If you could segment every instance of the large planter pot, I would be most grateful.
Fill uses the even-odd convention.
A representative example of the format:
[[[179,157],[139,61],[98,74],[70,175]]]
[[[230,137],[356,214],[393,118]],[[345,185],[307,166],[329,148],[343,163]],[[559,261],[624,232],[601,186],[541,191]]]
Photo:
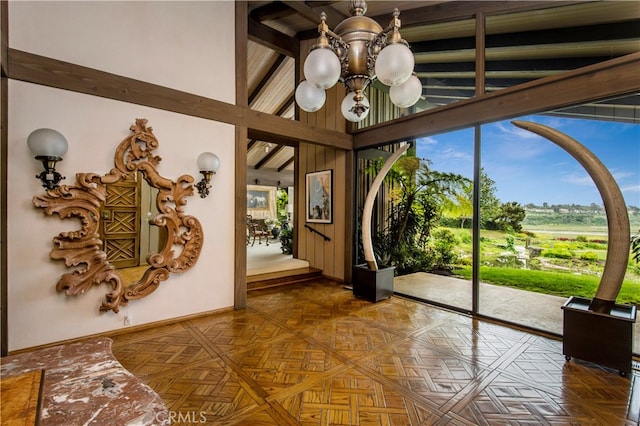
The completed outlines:
[[[632,372],[632,354],[633,330],[636,317],[636,307],[632,305],[625,305],[615,304],[608,314],[588,310],[592,300],[576,297],[570,297],[563,306],[563,353],[568,361],[573,357],[618,370],[624,377]]]
[[[370,270],[365,263],[364,265],[356,265],[353,269],[353,292],[355,296],[375,303],[376,302],[390,298],[393,294],[394,274],[394,267],[384,267],[377,270]]]

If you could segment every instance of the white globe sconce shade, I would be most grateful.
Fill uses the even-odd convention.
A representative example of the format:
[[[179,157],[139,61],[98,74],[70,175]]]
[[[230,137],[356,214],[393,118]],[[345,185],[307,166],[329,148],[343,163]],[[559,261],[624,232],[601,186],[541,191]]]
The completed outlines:
[[[198,156],[197,163],[199,170],[204,171],[211,171],[215,173],[218,169],[220,165],[220,161],[218,156],[210,152],[203,152]]]
[[[394,43],[383,48],[378,55],[375,65],[375,72],[379,80],[386,85],[391,86],[396,86],[405,82],[412,74],[415,62],[414,57],[410,49],[402,43]]]
[[[340,61],[334,52],[328,48],[317,48],[309,53],[304,63],[303,70],[306,80],[316,87],[323,89],[328,89],[334,86],[340,78],[341,70],[341,66]]]
[[[28,147],[35,156],[46,157],[55,157],[60,158],[64,156],[68,149],[68,143],[65,137],[60,133],[55,130],[47,128],[42,128],[34,131],[28,136],[27,141]]]
[[[370,104],[368,99],[365,95],[361,102],[366,108],[359,117],[352,109],[356,103],[355,99],[354,101],[355,93],[353,92],[349,92],[342,101],[341,106],[341,111],[343,115],[348,121],[353,122],[359,122],[365,119],[369,113],[370,109]]]
[[[389,94],[391,101],[397,106],[401,108],[407,108],[413,106],[420,98],[422,94],[422,83],[415,75],[411,75],[407,81],[399,86],[390,86]]]
[[[57,162],[62,160],[62,157],[66,154],[68,147],[68,143],[65,137],[60,133],[55,130],[47,128],[42,128],[31,132],[27,138],[27,143],[30,150],[35,156],[35,159],[41,161],[43,167],[43,171],[35,177],[40,179],[43,187],[49,190],[53,190],[58,188],[60,181],[66,178],[56,171],[55,167]]]
[[[211,180],[220,166],[220,160],[218,156],[210,152],[202,152],[197,159],[197,165],[200,172],[203,176],[202,180],[195,185],[201,198],[206,198],[209,194],[209,190],[211,187]]]
[[[296,102],[301,109],[307,112],[314,112],[319,110],[324,105],[326,97],[325,90],[317,87],[310,83],[309,81],[305,80],[300,83],[296,89],[295,94],[295,98]]]

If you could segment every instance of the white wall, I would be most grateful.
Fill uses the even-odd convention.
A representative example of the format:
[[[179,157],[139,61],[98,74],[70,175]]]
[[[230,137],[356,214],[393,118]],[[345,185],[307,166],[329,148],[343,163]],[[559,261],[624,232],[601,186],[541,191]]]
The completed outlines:
[[[122,102],[11,80],[9,84],[8,161],[8,338],[10,351],[123,328],[123,314],[129,314],[137,325],[233,306],[234,247],[234,128],[230,125]],[[62,262],[49,260],[53,237],[63,231],[80,228],[76,220],[60,220],[58,216],[49,217],[33,206],[32,197],[44,191],[35,177],[41,167],[28,150],[25,139],[32,130],[42,127],[51,127],[63,133],[69,142],[69,151],[58,167],[67,184],[75,183],[75,172],[106,173],[112,168],[115,148],[130,132],[129,127],[138,118],[147,118],[160,143],[156,154],[163,158],[158,168],[161,175],[174,180],[180,175],[189,174],[200,180],[195,158],[203,151],[213,151],[221,158],[221,167],[214,178],[211,196],[205,199],[195,196],[188,199],[185,212],[198,218],[204,227],[204,245],[198,263],[184,274],[173,274],[151,295],[141,300],[133,301],[118,314],[98,312],[99,305],[109,289],[107,285],[97,286],[76,298],[55,292],[55,284],[61,275],[69,271]],[[213,36],[221,31],[233,35],[234,2],[9,2],[10,47],[91,67],[233,103],[235,80],[233,39],[220,40]]]
[[[235,88],[234,1],[36,1],[9,1],[9,43],[12,48],[180,90],[235,104]]]

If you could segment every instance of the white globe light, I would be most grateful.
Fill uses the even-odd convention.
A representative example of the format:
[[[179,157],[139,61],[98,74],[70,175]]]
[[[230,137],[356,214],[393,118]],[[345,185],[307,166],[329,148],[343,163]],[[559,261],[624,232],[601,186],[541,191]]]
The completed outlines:
[[[343,115],[348,121],[355,122],[360,122],[366,118],[370,110],[370,103],[365,95],[362,100],[362,104],[367,107],[365,111],[359,116],[354,112],[350,109],[355,105],[356,101],[354,100],[355,92],[349,92],[342,101],[341,106],[341,110]]]
[[[387,46],[380,51],[376,60],[375,67],[375,72],[379,80],[386,85],[391,86],[399,85],[405,82],[412,74],[414,66],[414,57],[410,49],[402,43],[395,43]]]
[[[60,133],[55,130],[47,128],[36,129],[28,135],[27,141],[29,148],[34,155],[38,156],[59,157],[63,157],[68,148],[68,144],[66,138]]]
[[[397,106],[401,108],[407,108],[412,106],[419,100],[422,93],[422,82],[413,74],[406,82],[400,85],[390,87],[389,95],[392,102]]]
[[[334,52],[328,48],[318,48],[310,52],[305,60],[303,70],[306,80],[315,86],[324,89],[328,89],[334,86],[337,82],[341,73],[341,66],[340,61]]]
[[[301,109],[307,112],[314,112],[320,109],[324,104],[326,97],[324,89],[319,88],[305,80],[299,84],[295,92],[295,98],[296,102]]]
[[[197,164],[200,171],[211,171],[216,172],[220,165],[220,161],[218,156],[210,152],[203,152],[198,156],[197,160]]]

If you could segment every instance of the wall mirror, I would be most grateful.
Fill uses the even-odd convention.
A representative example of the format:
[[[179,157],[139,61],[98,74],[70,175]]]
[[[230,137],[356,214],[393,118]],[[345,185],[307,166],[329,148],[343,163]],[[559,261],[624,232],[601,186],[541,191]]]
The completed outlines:
[[[116,150],[113,169],[105,175],[93,173],[77,173],[74,186],[61,185],[33,198],[34,206],[42,208],[47,215],[58,214],[61,219],[80,218],[81,229],[62,233],[53,238],[54,246],[49,256],[55,260],[63,260],[73,271],[62,276],[56,286],[56,290],[72,297],[82,294],[93,285],[107,284],[111,287],[100,307],[102,312],[111,310],[117,312],[131,300],[142,298],[150,294],[173,273],[185,272],[197,262],[203,242],[203,229],[197,218],[184,214],[185,198],[194,194],[193,176],[182,175],[175,181],[162,177],[156,170],[161,158],[152,154],[159,143],[145,119],[137,119],[130,129],[133,133],[121,141]]]

